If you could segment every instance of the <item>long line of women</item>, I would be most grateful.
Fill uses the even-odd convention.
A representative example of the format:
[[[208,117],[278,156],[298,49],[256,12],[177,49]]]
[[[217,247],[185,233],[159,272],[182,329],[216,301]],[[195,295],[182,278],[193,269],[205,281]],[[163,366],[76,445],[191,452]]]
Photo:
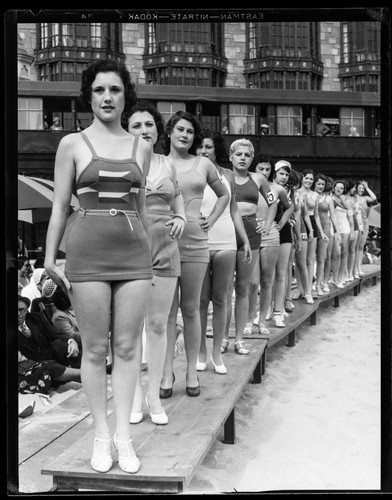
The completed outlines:
[[[113,463],[111,445],[117,449],[119,467],[127,473],[136,473],[142,466],[132,447],[131,431],[143,418],[144,402],[153,424],[164,425],[170,422],[161,401],[172,396],[174,384],[192,398],[200,395],[199,374],[210,364],[217,375],[225,375],[224,353],[231,347],[228,332],[233,314],[235,328],[234,351],[242,357],[250,354],[243,338],[256,321],[259,333],[269,335],[268,320],[283,328],[294,306],[291,292],[292,272],[295,268],[299,296],[308,303],[313,303],[313,295],[328,292],[330,285],[341,287],[345,281],[361,275],[362,254],[367,232],[366,206],[376,197],[364,181],[355,185],[344,180],[334,180],[310,170],[298,174],[289,162],[256,155],[251,141],[243,137],[230,144],[229,156],[232,168],[223,168],[221,164],[225,155],[224,140],[219,133],[204,133],[196,117],[188,112],[178,111],[165,123],[155,107],[137,100],[134,86],[124,65],[113,61],[99,60],[88,67],[82,77],[82,98],[94,114],[94,122],[82,132],[68,135],[61,140],[56,157],[54,202],[47,237],[45,267],[52,280],[69,293],[81,333],[83,349],[81,378],[95,425],[95,436],[91,467],[98,472],[109,472]],[[64,236],[71,193],[75,187],[82,208],[67,235],[65,273],[56,264],[57,251]],[[106,358],[110,342],[112,357],[112,387],[116,418],[116,430],[112,440],[107,417]],[[186,374],[173,373],[179,309],[182,315],[186,363]],[[140,378],[143,324],[146,332],[146,356],[148,364],[147,392],[144,396]],[[206,341],[208,306],[212,304],[213,348],[208,356]],[[154,146],[162,136],[165,143],[165,154],[154,153]]]

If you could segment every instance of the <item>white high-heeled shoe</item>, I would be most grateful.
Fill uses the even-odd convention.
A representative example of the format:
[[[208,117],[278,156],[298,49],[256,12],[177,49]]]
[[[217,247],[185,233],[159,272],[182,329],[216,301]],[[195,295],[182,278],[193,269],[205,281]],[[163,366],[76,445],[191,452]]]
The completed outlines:
[[[161,413],[153,413],[151,412],[148,400],[148,393],[146,393],[145,401],[152,422],[157,425],[166,425],[168,422],[168,418],[163,407],[162,406],[163,412]]]
[[[143,411],[139,412],[133,412],[132,410],[131,414],[129,423],[130,422],[132,424],[136,424],[140,423],[143,419],[144,413],[143,415]]]
[[[90,463],[91,467],[98,472],[104,473],[109,471],[111,469],[113,462],[111,451],[111,447],[112,439],[102,439],[95,437],[94,442],[94,449],[92,457]],[[98,449],[98,448],[102,448],[99,451],[101,452],[105,452],[105,454],[98,453]]]
[[[215,372],[219,374],[227,374],[227,369],[223,363],[219,365],[217,365],[215,364],[212,356],[210,357],[211,361],[214,367]]]
[[[274,313],[273,316],[273,320],[275,324],[275,326],[279,328],[283,328],[286,326],[282,318],[281,313]]]
[[[117,440],[115,433],[113,440],[114,445],[118,452],[118,460],[119,466],[124,472],[131,473],[136,473],[140,468],[141,464],[134,451],[132,444],[132,439],[125,441]]]
[[[196,367],[197,371],[205,371],[207,366],[207,364],[208,363],[199,361],[199,357],[197,360]]]

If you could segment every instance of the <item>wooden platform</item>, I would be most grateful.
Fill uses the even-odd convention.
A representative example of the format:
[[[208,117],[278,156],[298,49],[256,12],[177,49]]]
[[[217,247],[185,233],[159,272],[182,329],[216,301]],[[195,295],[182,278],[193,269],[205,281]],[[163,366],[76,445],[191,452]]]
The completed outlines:
[[[260,383],[267,340],[259,339],[252,342],[249,356],[240,356],[232,351],[225,354],[225,364],[228,370],[227,376],[216,374],[209,363],[206,371],[199,373],[201,392],[199,397],[188,397],[185,393],[185,355],[178,357],[175,361],[174,369],[176,376],[172,397],[163,401],[169,420],[168,426],[157,426],[152,423],[145,410],[145,418],[142,423],[133,426],[133,444],[136,452],[142,463],[140,471],[136,474],[127,474],[120,470],[116,461],[109,473],[101,474],[93,471],[89,464],[91,458],[94,433],[92,428],[42,470],[42,474],[49,474],[53,476],[54,486],[57,491],[75,490],[83,489],[153,493],[177,493],[183,491],[183,485],[190,481],[197,467],[204,458],[223,427],[225,444],[235,443],[235,406],[244,389],[249,382]],[[114,413],[109,418],[110,426],[114,428]],[[207,349],[211,352],[211,343],[209,339]],[[142,378],[142,384],[146,383],[146,374]],[[113,456],[117,455],[113,449]]]
[[[133,444],[142,464],[140,471],[133,475],[121,472],[116,461],[109,473],[101,474],[92,470],[89,464],[92,453],[94,433],[92,419],[81,391],[48,412],[38,427],[27,426],[20,431],[20,465],[26,469],[39,463],[42,474],[53,477],[53,489],[60,492],[82,490],[125,491],[136,493],[180,493],[190,480],[217,438],[222,438],[229,445],[235,442],[235,406],[248,383],[260,383],[265,370],[268,349],[287,336],[289,346],[295,345],[295,330],[306,321],[316,324],[319,307],[333,300],[335,308],[339,306],[339,296],[351,291],[356,295],[361,292],[361,285],[368,282],[375,284],[381,273],[380,265],[364,266],[366,275],[359,280],[347,284],[343,289],[331,288],[331,293],[316,300],[312,306],[301,300],[293,301],[296,307],[286,320],[286,327],[282,329],[272,326],[272,322],[268,322],[271,332],[270,336],[261,336],[256,333],[245,337],[245,344],[251,351],[249,356],[240,356],[233,351],[233,339],[223,359],[228,370],[228,375],[217,375],[209,361],[205,372],[199,372],[201,395],[195,398],[188,397],[185,393],[185,354],[178,355],[174,364],[175,380],[172,397],[163,401],[169,420],[168,426],[157,426],[152,423],[145,409],[145,418],[142,423],[133,426]],[[109,392],[108,399],[108,417],[112,431],[114,426],[113,400]],[[148,373],[143,371],[142,384],[146,385]],[[212,340],[209,336],[207,340],[208,352],[211,352]],[[234,336],[233,324],[230,337]],[[113,448],[113,458],[117,454]]]
[[[252,335],[243,335],[247,349],[251,344],[250,340],[259,339],[264,339],[268,341],[267,350],[284,338],[288,338],[288,346],[291,347],[295,345],[295,341],[296,329],[309,319],[311,325],[316,325],[317,321],[317,314],[320,306],[328,303],[333,300],[335,308],[340,306],[340,297],[348,292],[352,291],[355,297],[360,293],[362,285],[370,280],[374,286],[381,275],[381,269],[380,265],[365,265],[364,268],[365,275],[362,277],[351,282],[347,282],[342,289],[330,285],[331,292],[314,299],[314,304],[308,304],[302,299],[294,300],[295,309],[285,320],[286,327],[280,328],[275,326],[272,320],[266,321],[265,324],[270,331],[270,335],[260,335],[256,325],[253,325],[253,330]],[[232,324],[229,331],[229,340],[234,339],[235,335],[234,323]],[[266,367],[266,359],[263,366]],[[211,336],[211,332],[207,335]]]

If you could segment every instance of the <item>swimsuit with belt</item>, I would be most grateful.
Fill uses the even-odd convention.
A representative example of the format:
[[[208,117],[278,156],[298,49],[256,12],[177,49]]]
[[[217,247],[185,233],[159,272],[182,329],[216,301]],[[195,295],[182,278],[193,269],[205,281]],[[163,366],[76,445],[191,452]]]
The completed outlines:
[[[70,282],[152,279],[152,270],[151,251],[147,235],[137,210],[137,194],[142,186],[143,174],[136,161],[136,152],[139,138],[135,138],[131,158],[120,160],[110,159],[98,156],[87,136],[81,131],[80,133],[92,153],[92,159],[80,175],[76,183],[76,190],[81,208],[73,220],[65,241],[66,260],[65,271]]]

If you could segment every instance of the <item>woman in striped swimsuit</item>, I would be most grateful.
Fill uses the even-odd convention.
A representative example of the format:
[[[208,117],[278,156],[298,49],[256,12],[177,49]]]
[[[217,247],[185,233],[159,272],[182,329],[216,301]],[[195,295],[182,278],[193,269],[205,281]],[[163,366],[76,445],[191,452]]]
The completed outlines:
[[[129,421],[138,373],[137,351],[151,288],[152,272],[151,253],[146,231],[147,226],[145,206],[145,181],[150,163],[151,149],[147,142],[133,137],[121,127],[122,111],[128,111],[137,98],[129,73],[124,65],[113,60],[99,60],[91,64],[82,74],[82,98],[91,108],[94,115],[94,122],[84,131],[67,135],[60,141],[56,156],[54,201],[47,236],[45,266],[51,279],[65,291],[69,292],[82,338],[83,354],[81,369],[81,378],[95,426],[94,449],[90,464],[93,469],[101,473],[109,471],[113,463],[111,451],[112,439],[107,417],[107,391],[106,358],[110,340],[113,358],[111,381],[116,419],[113,441],[118,453],[118,466],[126,473],[136,473],[140,467],[140,462],[133,451]],[[66,260],[65,275],[56,264],[57,251],[64,234],[72,191],[75,183],[81,209],[70,230],[66,244]]]

